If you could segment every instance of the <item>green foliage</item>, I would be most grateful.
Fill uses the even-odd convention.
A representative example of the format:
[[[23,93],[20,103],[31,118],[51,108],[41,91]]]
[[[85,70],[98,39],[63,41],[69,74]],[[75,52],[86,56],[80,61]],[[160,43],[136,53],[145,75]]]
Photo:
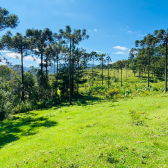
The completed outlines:
[[[58,78],[59,80],[59,88],[61,96],[65,96],[68,95],[69,85],[69,71],[68,67],[64,66],[59,70]]]
[[[114,95],[118,95],[119,93],[119,89],[109,89],[108,91],[108,95],[109,97],[113,97]]]
[[[11,92],[7,91],[7,92],[1,89],[0,90],[0,120],[2,120],[9,116],[9,115],[13,113],[13,107],[12,103],[13,95],[12,96]]]
[[[14,110],[16,114],[19,113],[27,112],[32,110],[33,108],[33,106],[31,102],[22,102],[20,103],[16,106]]]
[[[7,9],[0,7],[0,31],[1,31],[7,28],[15,28],[18,24],[19,23],[18,18],[15,14],[9,14],[9,11]]]
[[[97,85],[95,86],[93,86],[88,89],[85,93],[89,95],[94,94],[92,95],[97,94],[99,93],[99,94],[107,92],[107,87],[102,85],[98,85],[100,86]]]
[[[129,109],[129,114],[131,118],[132,122],[132,124],[139,125],[144,125],[144,120],[148,118],[147,115],[148,117],[148,112],[141,112],[131,109]]]
[[[112,82],[118,82],[119,80],[119,78],[115,76],[112,76],[111,78]]]
[[[25,72],[27,73],[24,73],[24,88],[25,92],[27,92],[29,99],[32,100],[34,98],[35,88],[34,89],[35,84],[35,80],[34,75],[29,72]]]

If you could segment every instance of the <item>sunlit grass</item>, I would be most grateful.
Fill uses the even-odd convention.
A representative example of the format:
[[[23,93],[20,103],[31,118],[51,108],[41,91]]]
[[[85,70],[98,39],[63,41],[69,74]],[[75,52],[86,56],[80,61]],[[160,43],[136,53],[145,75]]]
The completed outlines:
[[[107,101],[103,102],[94,102],[86,104],[70,106],[65,104],[61,106],[54,107],[50,109],[46,110],[33,111],[26,114],[15,115],[13,118],[0,122],[0,167],[4,168],[19,167],[100,167],[168,167],[168,115],[167,110],[168,94],[163,93],[150,96],[142,97],[138,97],[131,99],[122,99],[117,102]],[[129,108],[138,111],[148,113],[147,118],[143,120],[143,125],[137,125],[132,122],[132,118],[130,116]]]

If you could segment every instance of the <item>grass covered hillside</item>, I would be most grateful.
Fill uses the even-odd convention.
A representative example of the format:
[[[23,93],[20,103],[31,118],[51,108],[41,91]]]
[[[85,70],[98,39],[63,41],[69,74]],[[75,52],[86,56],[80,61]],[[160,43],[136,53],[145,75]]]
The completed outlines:
[[[22,168],[43,167],[49,168],[58,167],[115,167],[168,167],[168,115],[167,110],[168,94],[160,93],[162,94],[149,95],[145,97],[124,98],[117,101],[89,101],[84,104],[70,106],[66,104],[48,109],[36,111],[32,111],[27,113],[16,114],[11,118],[0,122],[0,168],[7,168],[18,167]]]

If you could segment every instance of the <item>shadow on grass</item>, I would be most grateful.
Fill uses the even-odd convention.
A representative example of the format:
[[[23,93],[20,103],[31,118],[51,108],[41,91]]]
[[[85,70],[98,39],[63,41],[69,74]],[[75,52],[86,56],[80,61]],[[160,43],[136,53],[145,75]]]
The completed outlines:
[[[88,95],[89,96],[83,95],[75,95],[73,96],[72,97],[72,105],[77,105],[81,106],[90,105],[94,104],[96,102],[100,102],[103,100],[99,97]],[[42,108],[43,109],[39,109],[37,110],[42,111],[49,110],[51,107],[54,110],[64,107],[70,106],[69,101],[69,97],[65,97],[60,101],[63,102],[54,106],[50,106]]]
[[[91,105],[95,103],[95,102],[99,102],[103,100],[99,97],[93,96],[91,96],[87,95],[89,96],[84,95],[86,96],[81,95],[77,95],[75,96],[74,96],[72,100],[73,104],[82,105]]]
[[[34,135],[39,132],[37,128],[42,127],[49,127],[56,126],[58,123],[54,121],[50,121],[49,118],[45,117],[36,117],[32,114],[23,114],[25,115],[21,115],[18,117],[14,117],[10,119],[2,121],[0,121],[0,148],[1,148],[5,145],[9,143],[13,142],[19,139],[23,136],[29,136]]]
[[[29,112],[30,113],[22,113],[19,115],[14,116],[10,119],[4,120],[5,121],[0,121],[0,148],[1,148],[7,144],[18,140],[19,139],[23,136],[30,136],[34,135],[38,133],[38,129],[36,128],[45,127],[49,127],[56,126],[58,123],[54,121],[50,121],[49,118],[42,116],[44,117],[36,117],[37,114]],[[102,100],[100,97],[90,96],[77,95],[72,97],[72,104],[75,105],[82,105],[80,106],[90,105],[101,101]],[[47,107],[42,109],[38,109],[41,111],[49,109],[52,107],[55,109],[58,109],[64,106],[70,106],[68,100],[68,98],[66,101],[58,105],[54,106]]]

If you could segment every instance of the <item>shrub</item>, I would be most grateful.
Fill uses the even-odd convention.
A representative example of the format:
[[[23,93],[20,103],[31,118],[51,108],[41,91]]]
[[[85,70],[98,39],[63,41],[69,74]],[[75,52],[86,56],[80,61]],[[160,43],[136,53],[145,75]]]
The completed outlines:
[[[0,120],[2,120],[9,116],[12,112],[13,107],[12,102],[13,97],[15,97],[10,93],[12,92],[8,92],[7,90],[7,92],[1,89],[0,90]]]
[[[89,95],[94,94],[99,94],[97,93],[101,94],[105,94],[106,91],[107,93],[107,87],[105,86],[99,85],[95,85],[97,86],[93,86],[88,89],[90,90],[88,90],[84,93]]]
[[[111,78],[112,82],[118,82],[119,80],[119,78],[115,76],[112,76]]]
[[[22,102],[20,103],[16,106],[14,110],[15,110],[15,113],[21,113],[25,112],[30,111],[34,108],[33,107],[31,103],[32,102]]]
[[[109,89],[108,92],[108,96],[113,97],[114,95],[118,95],[119,93],[119,89]]]
[[[132,124],[139,125],[144,125],[144,119],[147,119],[148,113],[149,112],[140,112],[135,110],[129,109],[129,114],[131,118],[132,122]]]

